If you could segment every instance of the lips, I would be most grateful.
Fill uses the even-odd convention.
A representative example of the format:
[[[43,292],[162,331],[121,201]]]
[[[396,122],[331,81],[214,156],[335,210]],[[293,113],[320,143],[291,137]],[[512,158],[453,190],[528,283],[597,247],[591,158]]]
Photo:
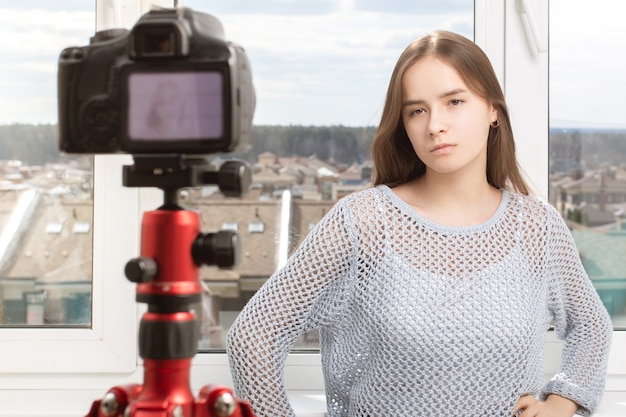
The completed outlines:
[[[455,145],[445,143],[437,145],[431,149],[431,152],[435,153],[436,152],[440,152],[446,149],[453,147]]]

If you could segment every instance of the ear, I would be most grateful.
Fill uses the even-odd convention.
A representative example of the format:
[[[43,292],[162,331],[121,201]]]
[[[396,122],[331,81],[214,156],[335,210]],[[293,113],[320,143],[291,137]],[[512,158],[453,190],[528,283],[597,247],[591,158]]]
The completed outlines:
[[[498,119],[499,121],[499,114],[497,109],[495,105],[492,102],[491,107],[490,122],[493,123],[495,123]]]

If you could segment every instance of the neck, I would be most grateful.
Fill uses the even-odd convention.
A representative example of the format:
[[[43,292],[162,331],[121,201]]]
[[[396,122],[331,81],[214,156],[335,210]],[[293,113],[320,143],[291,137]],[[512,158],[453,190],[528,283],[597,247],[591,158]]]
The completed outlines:
[[[465,204],[481,201],[487,197],[494,194],[497,190],[488,183],[485,175],[480,176],[464,175],[453,175],[439,174],[427,172],[415,181],[415,186],[421,194],[432,201],[440,203],[460,201]]]
[[[486,176],[435,175],[427,172],[424,176],[394,188],[395,193],[415,209],[419,213],[437,223],[453,226],[465,226],[483,223],[492,216],[499,206],[501,199],[501,192],[487,183]]]

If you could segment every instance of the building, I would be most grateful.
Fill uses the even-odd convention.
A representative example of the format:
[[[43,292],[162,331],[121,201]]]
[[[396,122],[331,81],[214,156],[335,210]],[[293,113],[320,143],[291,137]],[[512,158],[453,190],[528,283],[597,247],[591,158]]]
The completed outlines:
[[[13,210],[3,213],[3,228],[0,236],[1,266],[0,291],[3,325],[33,325],[44,326],[59,323],[69,326],[89,326],[91,322],[92,240],[92,223],[93,203],[89,200],[77,201],[33,190],[1,192],[3,202],[14,200]]]
[[[584,173],[576,170],[572,175],[560,177],[552,176],[550,194],[555,206],[564,217],[585,225],[589,227],[595,227],[615,223],[615,214],[626,202],[626,180],[621,176],[617,176],[615,170],[603,170],[599,171],[591,171]]]

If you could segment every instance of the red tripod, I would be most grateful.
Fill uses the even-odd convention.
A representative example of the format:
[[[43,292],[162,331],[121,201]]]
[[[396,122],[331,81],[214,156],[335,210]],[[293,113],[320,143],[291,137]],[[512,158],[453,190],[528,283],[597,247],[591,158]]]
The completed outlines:
[[[223,165],[219,172],[209,171],[204,160],[188,160],[179,156],[163,157],[135,157],[135,165],[124,167],[124,185],[133,187],[154,186],[165,190],[165,204],[158,209],[143,214],[141,236],[141,256],[127,263],[125,271],[127,277],[136,284],[137,301],[146,303],[149,309],[141,318],[139,333],[139,351],[144,367],[144,383],[116,386],[110,389],[102,399],[94,401],[87,417],[255,417],[248,403],[237,399],[230,388],[209,384],[201,389],[198,398],[194,398],[189,383],[191,361],[198,347],[199,329],[198,320],[192,308],[202,300],[198,269],[202,265],[214,265],[225,268],[237,265],[239,245],[237,234],[227,230],[204,234],[200,232],[200,221],[198,213],[182,209],[176,204],[178,188],[218,182],[223,193],[231,196],[240,195],[248,188],[250,173],[248,166],[238,161],[230,161]]]

